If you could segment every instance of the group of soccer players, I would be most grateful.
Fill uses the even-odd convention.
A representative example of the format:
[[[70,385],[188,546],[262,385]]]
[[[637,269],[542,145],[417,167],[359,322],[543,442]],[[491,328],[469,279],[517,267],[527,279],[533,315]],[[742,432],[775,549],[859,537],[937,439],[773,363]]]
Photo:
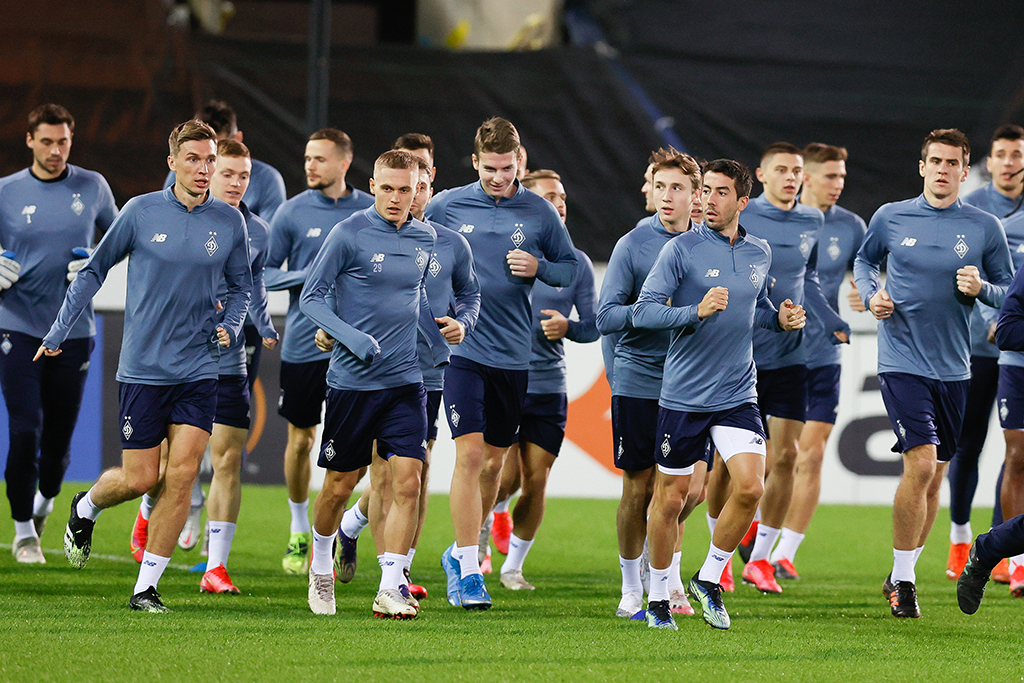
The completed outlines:
[[[206,593],[239,593],[226,570],[241,500],[240,473],[260,344],[272,349],[279,339],[267,311],[267,290],[288,290],[290,299],[282,343],[280,413],[289,423],[284,465],[292,520],[283,570],[308,576],[308,604],[317,615],[335,613],[335,581],[349,582],[356,571],[356,538],[370,525],[382,573],[372,612],[382,618],[415,619],[427,591],[409,578],[426,510],[426,477],[442,405],[456,448],[450,510],[455,540],[442,556],[448,603],[470,610],[488,609],[489,523],[523,489],[497,548],[506,555],[499,582],[509,590],[534,590],[522,570],[543,518],[546,480],[564,439],[567,405],[563,338],[586,344],[603,335],[617,466],[624,474],[617,519],[623,592],[615,615],[674,630],[674,614],[693,614],[687,591],[712,627],[730,628],[721,592],[733,590],[732,555],[740,549],[743,581],[766,593],[781,593],[780,580],[800,578],[793,563],[818,501],[822,458],[838,408],[841,345],[851,332],[839,313],[838,295],[850,263],[855,263],[850,305],[879,319],[879,381],[905,467],[894,504],[894,563],[883,589],[894,617],[919,617],[913,568],[937,514],[939,484],[954,453],[958,466],[949,574],[980,596],[996,543],[970,550],[969,510],[983,435],[960,439],[968,395],[997,396],[1008,448],[1001,495],[1004,518],[1024,513],[1024,399],[1017,376],[1024,335],[994,322],[1014,272],[1006,236],[1016,248],[1024,167],[1024,131],[1014,125],[997,131],[988,162],[994,183],[961,202],[971,152],[965,135],[953,129],[932,131],[921,149],[922,196],[880,207],[869,224],[837,206],[846,178],[846,149],[822,144],[767,146],[755,174],[765,191],[752,199],[753,176],[736,160],[698,161],[671,148],[652,153],[644,185],[649,215],[617,242],[598,298],[591,261],[573,245],[566,227],[566,190],[554,171],[527,172],[518,130],[506,119],[490,118],[477,130],[472,160],[480,180],[433,195],[433,144],[425,134],[405,134],[377,158],[367,194],[345,182],[353,156],[350,137],[332,127],[315,132],[305,144],[306,191],[286,200],[280,173],[250,157],[230,107],[215,101],[171,132],[166,189],[132,199],[118,212],[104,178],[67,163],[75,122],[63,107],[44,104],[28,117],[32,167],[0,180],[0,381],[11,418],[7,489],[15,524],[14,556],[20,563],[45,563],[38,539],[62,482],[95,331],[90,302],[111,267],[130,254],[124,335],[118,372],[122,462],[74,498],[63,544],[70,563],[81,568],[89,558],[94,522],[105,508],[142,497],[130,545],[141,569],[129,604],[135,610],[166,612],[156,587],[175,545],[195,546],[204,498],[196,473],[208,445],[214,472],[207,505],[208,562],[199,587]],[[679,566],[686,518],[705,499],[711,540],[705,562],[685,586]],[[327,474],[309,517],[310,453],[326,406],[318,463]],[[997,379],[972,331],[1004,347]],[[1024,594],[1024,555],[1010,560],[1011,589]],[[370,485],[350,508],[349,496],[369,469]]]

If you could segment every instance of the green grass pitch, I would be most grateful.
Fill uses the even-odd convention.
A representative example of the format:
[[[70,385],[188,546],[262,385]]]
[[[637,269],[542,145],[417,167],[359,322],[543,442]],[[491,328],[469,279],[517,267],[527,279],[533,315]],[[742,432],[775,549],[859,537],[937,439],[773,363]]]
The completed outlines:
[[[679,632],[657,630],[613,617],[619,595],[614,500],[550,500],[545,521],[524,572],[537,591],[515,594],[502,588],[493,574],[487,581],[496,605],[488,612],[467,612],[447,605],[439,557],[451,536],[447,498],[434,495],[412,576],[431,591],[419,618],[411,623],[373,619],[370,606],[380,578],[369,534],[360,541],[360,568],[352,584],[337,586],[338,615],[318,618],[307,609],[305,577],[284,576],[279,565],[287,536],[288,512],[284,488],[247,486],[229,568],[242,596],[200,595],[198,574],[183,570],[200,560],[199,551],[177,552],[159,587],[171,615],[136,614],[126,608],[137,570],[126,549],[137,506],[133,502],[105,512],[98,520],[92,559],[84,571],[70,569],[59,550],[70,497],[83,486],[67,484],[43,537],[47,566],[18,566],[6,549],[0,560],[0,681],[203,681],[516,681],[681,680],[704,681],[905,681],[1024,681],[1024,658],[1020,647],[1024,602],[1010,598],[1005,586],[991,585],[980,612],[969,618],[956,609],[955,584],[944,577],[949,515],[944,509],[917,568],[922,620],[896,621],[879,590],[891,564],[890,515],[888,508],[822,506],[797,559],[803,579],[785,584],[783,595],[763,596],[745,585],[725,597],[733,621],[730,632],[713,631],[698,617],[678,618]],[[683,573],[687,579],[704,559],[708,537],[701,506],[689,526],[684,544]],[[0,541],[10,544],[14,524],[0,521]],[[982,525],[988,511],[976,510],[975,525]]]

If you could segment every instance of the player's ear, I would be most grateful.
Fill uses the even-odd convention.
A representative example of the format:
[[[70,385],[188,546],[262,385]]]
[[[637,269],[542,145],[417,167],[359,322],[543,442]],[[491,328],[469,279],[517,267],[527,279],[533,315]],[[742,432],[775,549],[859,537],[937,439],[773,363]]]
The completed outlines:
[[[27,132],[26,135],[26,146],[30,148],[31,148],[33,140],[33,136],[34,137],[32,132]]]
[[[744,210],[747,206],[749,202],[749,196],[745,197],[738,198],[737,206],[740,211]]]
[[[925,177],[925,164],[924,160],[920,160],[919,163],[919,174],[922,178]]]
[[[174,157],[170,155],[168,155],[167,160],[168,167],[171,171],[175,171]]]
[[[474,153],[471,158],[473,167],[475,170],[479,170],[479,160],[476,154],[477,153]]]
[[[372,177],[370,178],[369,179],[369,191],[371,195],[375,195],[375,181],[373,177]]]

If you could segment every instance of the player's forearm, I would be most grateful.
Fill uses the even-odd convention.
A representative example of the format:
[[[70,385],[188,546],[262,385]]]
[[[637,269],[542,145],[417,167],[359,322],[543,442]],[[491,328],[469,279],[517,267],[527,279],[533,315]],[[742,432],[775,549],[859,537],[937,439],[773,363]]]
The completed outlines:
[[[549,261],[542,259],[538,260],[538,265],[536,277],[546,284],[555,287],[568,287],[573,284],[577,275],[578,264],[574,254],[558,261]]]
[[[305,269],[284,271],[279,268],[274,268],[267,266],[264,271],[264,280],[267,291],[277,291],[286,290],[306,284],[307,272]]]
[[[664,330],[681,328],[696,325],[699,320],[697,304],[680,307],[671,307],[659,302],[668,300],[668,295],[650,294],[643,292],[632,308],[632,325],[637,328],[645,329]]]
[[[983,303],[993,308],[999,309],[1002,305],[1007,295],[1008,285],[1004,285],[994,284],[983,280],[981,290],[976,298]]]
[[[879,291],[879,276],[880,270],[878,264],[869,262],[858,255],[854,263],[853,271],[855,284],[857,288],[862,301],[866,308],[870,308],[870,299]]]

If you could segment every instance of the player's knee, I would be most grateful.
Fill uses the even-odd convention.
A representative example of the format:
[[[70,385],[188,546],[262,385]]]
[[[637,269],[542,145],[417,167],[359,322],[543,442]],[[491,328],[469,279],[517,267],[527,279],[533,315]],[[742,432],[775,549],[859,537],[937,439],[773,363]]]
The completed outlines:
[[[759,479],[754,478],[748,481],[733,480],[733,496],[736,500],[736,502],[746,508],[756,507],[764,493],[764,483]]]

